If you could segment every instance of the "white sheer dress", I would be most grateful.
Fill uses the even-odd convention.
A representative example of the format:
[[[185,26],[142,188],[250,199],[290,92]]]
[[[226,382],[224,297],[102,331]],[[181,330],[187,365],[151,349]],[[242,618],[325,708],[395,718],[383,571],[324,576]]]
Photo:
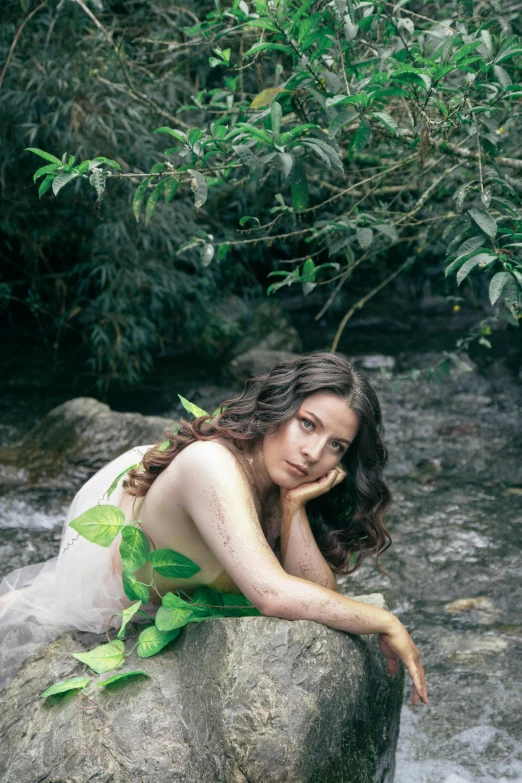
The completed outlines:
[[[108,499],[107,493],[117,476],[127,468],[140,462],[149,445],[132,448],[102,468],[86,482],[74,497],[65,520],[58,555],[50,560],[18,569],[7,575],[0,583],[0,689],[12,678],[22,662],[43,644],[51,640],[62,631],[73,629],[98,633],[104,632],[112,616],[131,603],[123,593],[121,576],[113,567],[113,551],[119,544],[119,535],[108,549],[89,542],[74,531],[69,523],[88,509],[98,504],[119,504],[123,492],[122,477]],[[119,625],[117,618],[112,624]]]

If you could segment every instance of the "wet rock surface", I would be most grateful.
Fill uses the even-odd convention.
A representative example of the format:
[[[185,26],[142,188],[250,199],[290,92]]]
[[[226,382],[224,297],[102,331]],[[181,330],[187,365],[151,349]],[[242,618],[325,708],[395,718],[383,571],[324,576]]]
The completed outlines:
[[[138,413],[121,413],[111,410],[109,406],[93,398],[79,397],[68,401],[53,409],[19,441],[3,449],[0,453],[0,462],[8,468],[3,475],[4,484],[14,480],[12,470],[18,469],[16,483],[23,481],[52,488],[74,488],[108,462],[134,446],[157,441],[166,429],[176,427],[176,421],[154,416],[143,416]]]
[[[407,682],[397,757],[396,783],[518,783],[522,778],[522,611],[521,519],[522,515],[522,385],[517,372],[512,372],[499,359],[489,368],[486,378],[480,372],[454,373],[441,385],[421,381],[396,384],[393,373],[388,381],[379,377],[379,371],[367,370],[382,403],[390,458],[387,473],[395,500],[387,520],[394,544],[381,560],[393,577],[391,582],[368,564],[341,584],[342,592],[384,592],[389,606],[408,627],[421,651],[431,691],[429,705],[415,710],[410,704],[410,690]],[[39,561],[56,554],[64,504],[72,498],[73,489],[21,489],[10,488],[4,514],[0,518],[0,574],[20,565]],[[182,387],[173,379],[172,405],[161,408],[164,416],[179,416],[178,391],[208,410],[235,391],[233,387],[202,381],[195,396],[196,385]],[[4,418],[0,435],[7,446],[35,423],[25,396],[10,404],[15,414]],[[409,366],[425,366],[440,359],[440,355],[408,356]],[[475,601],[467,610],[447,611],[458,600]],[[400,370],[406,369],[404,356],[396,361]],[[22,417],[15,418],[16,405],[21,405]]]
[[[38,694],[52,683],[81,674],[85,667],[69,655],[104,640],[91,634],[64,634],[27,661],[0,699],[0,779],[5,783],[116,781],[124,783],[282,783],[392,783],[403,683],[402,674],[388,676],[374,638],[350,636],[307,621],[288,622],[272,618],[244,618],[233,620],[212,620],[187,628],[171,648],[152,658],[127,661],[122,671],[140,668],[150,677],[93,690],[92,703],[70,693],[41,700]],[[94,706],[98,709],[85,711],[78,708]]]

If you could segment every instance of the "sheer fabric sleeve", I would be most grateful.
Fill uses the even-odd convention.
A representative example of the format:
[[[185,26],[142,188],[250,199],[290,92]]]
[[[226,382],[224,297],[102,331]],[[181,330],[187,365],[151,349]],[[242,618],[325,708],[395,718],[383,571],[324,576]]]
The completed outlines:
[[[39,646],[55,637],[60,631],[70,629],[100,633],[105,630],[113,614],[130,604],[123,592],[120,574],[114,572],[112,563],[114,548],[118,545],[119,537],[107,548],[93,544],[77,534],[70,526],[70,522],[96,504],[118,504],[122,494],[122,477],[109,499],[107,493],[116,477],[128,467],[140,461],[149,446],[140,446],[126,452],[102,468],[83,485],[72,501],[65,519],[58,555],[50,560],[18,569],[7,575],[0,583],[0,688],[8,681],[25,658],[32,654]]]

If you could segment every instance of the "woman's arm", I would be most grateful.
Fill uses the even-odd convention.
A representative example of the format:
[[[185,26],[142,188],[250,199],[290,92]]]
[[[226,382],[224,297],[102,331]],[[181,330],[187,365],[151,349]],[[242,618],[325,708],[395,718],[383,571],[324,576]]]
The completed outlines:
[[[193,443],[177,457],[179,481],[173,501],[182,504],[191,517],[204,540],[247,598],[264,614],[290,620],[305,619],[315,621],[345,632],[360,634],[382,634],[382,652],[391,660],[397,657],[402,660],[414,682],[414,703],[427,700],[426,686],[418,652],[411,638],[400,621],[387,611],[349,599],[322,586],[286,573],[269,547],[256,514],[248,483],[235,457],[223,446],[212,441]]]
[[[334,591],[337,589],[335,577],[327,562],[320,551],[312,532],[304,506],[298,507],[290,506],[281,502],[281,555],[283,568],[288,574],[308,580]]]

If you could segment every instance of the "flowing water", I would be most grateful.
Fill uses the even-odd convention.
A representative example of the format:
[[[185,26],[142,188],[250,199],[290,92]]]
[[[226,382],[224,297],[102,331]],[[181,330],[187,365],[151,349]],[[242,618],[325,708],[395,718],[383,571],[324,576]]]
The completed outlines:
[[[390,607],[408,627],[420,648],[430,687],[430,705],[412,708],[409,690],[405,694],[395,783],[522,783],[522,488],[521,385],[498,367],[485,378],[475,372],[450,378],[442,385],[409,382],[398,388],[377,376],[375,382],[383,405],[390,457],[387,475],[395,496],[389,523],[394,545],[382,561],[393,577],[392,582],[367,563],[355,576],[343,579],[342,590],[383,591]],[[0,517],[0,576],[15,567],[48,558],[54,554],[69,494],[26,486],[21,481],[4,485]],[[5,388],[2,403],[3,416],[0,431],[1,446],[27,431],[46,411],[69,396],[63,390],[47,398],[40,388]],[[142,405],[139,397],[125,401],[125,408],[170,415],[180,413],[173,401],[178,391],[202,405],[216,390],[199,388],[200,378],[171,380],[172,394],[164,394],[155,410]]]

